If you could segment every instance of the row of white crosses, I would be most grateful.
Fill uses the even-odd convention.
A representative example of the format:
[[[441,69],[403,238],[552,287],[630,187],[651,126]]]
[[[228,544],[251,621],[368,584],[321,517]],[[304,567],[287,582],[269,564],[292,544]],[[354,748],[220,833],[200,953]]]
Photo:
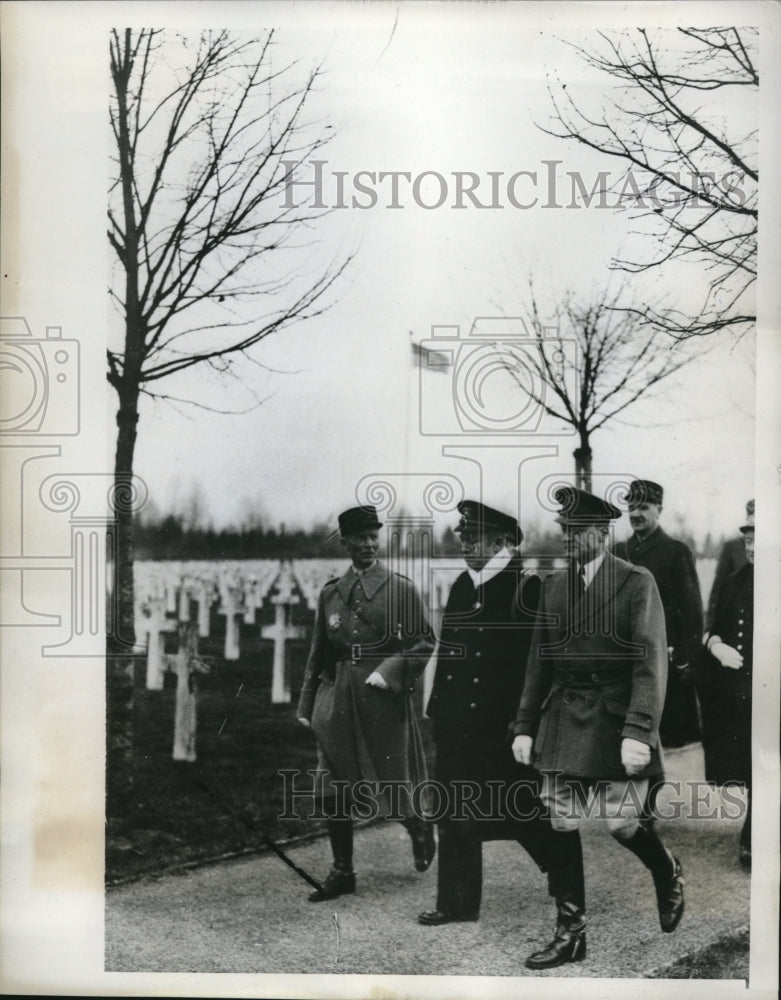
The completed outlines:
[[[221,563],[195,561],[181,562],[136,562],[135,567],[136,616],[136,635],[139,642],[146,644],[147,654],[146,687],[152,690],[162,689],[166,662],[163,655],[165,634],[175,632],[179,624],[190,621],[190,601],[197,602],[197,634],[201,639],[209,636],[212,605],[219,596],[220,602],[218,613],[226,616],[224,655],[225,660],[237,660],[240,655],[238,617],[242,616],[247,624],[254,623],[257,610],[263,603],[280,572],[280,563],[276,560],[228,561]]]

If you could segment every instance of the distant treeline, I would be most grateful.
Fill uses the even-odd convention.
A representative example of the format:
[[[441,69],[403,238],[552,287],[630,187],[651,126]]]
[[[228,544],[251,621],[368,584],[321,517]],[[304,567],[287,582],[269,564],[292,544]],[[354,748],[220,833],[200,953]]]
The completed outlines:
[[[173,515],[162,517],[140,517],[135,526],[135,557],[140,560],[180,561],[189,560],[282,559],[339,558],[345,554],[331,526],[315,525],[311,530],[265,527],[228,528],[218,531],[212,528],[187,526],[183,518]],[[529,555],[561,555],[561,533],[554,530],[541,532],[532,525],[525,533],[522,551]],[[714,540],[708,533],[702,546],[697,546],[689,531],[669,531],[687,543],[697,557],[717,557],[724,541],[723,537]],[[434,551],[436,555],[454,555],[460,552],[459,537],[448,527],[435,537]]]

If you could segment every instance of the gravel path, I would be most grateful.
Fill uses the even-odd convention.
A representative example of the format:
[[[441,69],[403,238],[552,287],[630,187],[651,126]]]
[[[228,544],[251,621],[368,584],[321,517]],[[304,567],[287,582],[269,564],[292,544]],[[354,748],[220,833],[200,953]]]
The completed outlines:
[[[415,919],[420,910],[434,906],[437,865],[423,875],[414,871],[408,837],[402,826],[385,822],[356,832],[355,856],[359,887],[355,895],[320,904],[307,902],[307,885],[270,853],[109,889],[106,899],[106,971],[129,972],[192,972],[516,976],[533,975],[522,966],[526,955],[551,937],[554,913],[543,877],[516,843],[494,842],[484,845],[484,892],[480,922],[422,928]],[[568,977],[644,977],[749,925],[749,874],[736,863],[740,820],[681,819],[658,824],[666,841],[683,862],[686,881],[686,913],[676,933],[664,936],[659,929],[652,880],[642,865],[593,822],[583,831],[589,926],[587,960],[538,975]],[[327,843],[320,840],[291,849],[294,860],[316,876],[324,877],[329,861]],[[702,764],[699,746],[670,754],[667,776],[672,779],[701,778]]]

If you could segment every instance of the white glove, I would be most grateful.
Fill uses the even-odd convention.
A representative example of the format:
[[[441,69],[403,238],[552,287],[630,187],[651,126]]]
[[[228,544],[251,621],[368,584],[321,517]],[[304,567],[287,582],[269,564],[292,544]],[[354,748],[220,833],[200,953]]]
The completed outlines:
[[[531,736],[527,735],[519,735],[514,738],[512,745],[512,752],[516,761],[521,764],[529,765],[531,764],[533,740]]]
[[[384,690],[389,690],[389,685],[380,672],[374,671],[366,679],[365,684]]]
[[[651,749],[649,745],[633,738],[623,738],[621,746],[621,758],[622,764],[628,776],[631,776],[640,772],[650,763],[651,757]]]
[[[738,669],[742,667],[743,663],[743,656],[737,650],[723,642],[719,641],[715,641],[709,646],[709,650],[722,666],[733,669]]]

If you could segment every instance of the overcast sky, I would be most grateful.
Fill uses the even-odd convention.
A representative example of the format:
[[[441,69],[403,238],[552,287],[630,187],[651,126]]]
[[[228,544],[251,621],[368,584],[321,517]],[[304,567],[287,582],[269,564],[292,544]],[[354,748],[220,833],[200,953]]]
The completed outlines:
[[[346,248],[357,248],[356,260],[340,283],[328,314],[265,341],[256,356],[283,375],[247,366],[243,375],[266,402],[251,414],[218,417],[196,409],[179,413],[164,405],[144,404],[135,466],[160,509],[176,508],[197,488],[217,525],[236,522],[253,509],[273,523],[304,524],[333,517],[355,499],[355,486],[369,474],[454,474],[471,496],[480,488],[476,463],[443,456],[441,447],[466,443],[458,437],[420,434],[419,388],[425,393],[432,431],[453,429],[450,376],[428,374],[421,384],[412,366],[408,334],[424,340],[433,325],[455,326],[466,336],[474,316],[517,316],[528,306],[524,288],[530,275],[549,314],[568,287],[587,299],[620,280],[607,269],[613,254],[645,251],[627,211],[570,206],[573,171],[591,188],[600,169],[619,177],[617,166],[540,131],[551,113],[546,81],[555,73],[586,102],[600,107],[608,82],[587,69],[563,39],[569,27],[520,4],[511,9],[469,5],[454,14],[383,5],[354,18],[308,17],[306,27],[282,27],[281,62],[289,54],[324,63],[325,73],[310,108],[313,117],[334,126],[322,174],[325,203],[337,202],[335,172],[344,170],[348,206],[357,171],[437,171],[449,184],[446,204],[429,210],[417,204],[410,183],[400,179],[399,209],[389,209],[390,185],[376,181],[377,206],[336,210],[319,226],[319,256],[307,255],[305,267],[324,263]],[[698,533],[729,531],[740,522],[744,502],[753,492],[753,342],[723,337],[663,389],[625,414],[627,422],[599,431],[593,438],[595,472],[652,478],[666,486],[669,527],[678,511]],[[546,436],[556,426],[546,421],[526,445],[555,444],[559,455],[525,465],[518,508],[516,455],[486,447],[469,452],[482,466],[484,500],[544,523],[534,496],[542,476],[572,473],[572,438]],[[538,173],[517,186],[518,201],[539,201],[532,209],[513,208],[501,187],[502,210],[455,209],[455,171],[472,171],[481,178],[477,198],[491,201],[489,171],[503,171],[504,180],[519,169]],[[681,264],[660,275],[632,278],[628,291],[642,301],[692,304],[704,285],[692,265]],[[171,394],[243,410],[251,400],[237,385],[225,387],[196,370],[165,387]],[[441,188],[431,176],[418,190],[419,200],[436,205]],[[422,508],[419,476],[407,492],[406,505]],[[581,28],[579,42],[597,39]],[[553,199],[548,176],[556,175]]]
[[[619,279],[608,267],[612,256],[646,251],[628,211],[570,206],[572,172],[590,188],[602,169],[617,172],[616,165],[539,131],[551,113],[546,80],[556,73],[590,108],[602,108],[608,82],[586,68],[565,40],[596,41],[595,30],[632,22],[620,6],[508,4],[225,4],[219,5],[220,23],[241,32],[279,25],[278,61],[300,57],[302,68],[322,61],[325,71],[309,111],[334,137],[323,154],[326,200],[336,171],[345,172],[349,199],[355,174],[364,171],[439,172],[450,186],[442,208],[421,208],[402,182],[399,209],[388,209],[388,188],[377,183],[377,207],[331,211],[293,266],[313,272],[353,249],[357,257],[337,286],[327,314],[264,341],[255,356],[273,372],[249,365],[239,370],[247,388],[266,402],[253,412],[229,417],[143,401],[135,465],[158,509],[176,509],[197,489],[216,525],[234,523],[254,511],[273,524],[302,525],[328,520],[356,500],[356,486],[371,475],[395,476],[412,484],[401,492],[408,509],[421,510],[425,477],[455,476],[466,493],[544,524],[536,492],[547,476],[573,474],[572,438],[548,435],[550,424],[514,443],[559,450],[525,465],[518,489],[518,454],[483,445],[460,459],[442,450],[469,443],[456,436],[420,433],[419,387],[408,341],[428,338],[433,326],[452,326],[465,336],[475,316],[516,316],[524,311],[526,278],[533,277],[543,309],[551,314],[566,288],[589,299]],[[84,342],[84,443],[96,467],[112,467],[115,398],[103,381],[103,329],[117,329],[102,288],[109,252],[105,239],[105,182],[109,153],[105,111],[109,87],[106,39],[111,26],[156,24],[191,33],[216,23],[212,5],[134,4],[93,6],[85,33],[62,45],[63,24],[15,15],[22,30],[11,70],[23,78],[38,113],[16,124],[31,127],[17,204],[25,216],[25,310],[37,335],[52,321]],[[614,475],[654,478],[667,488],[665,522],[682,513],[698,534],[733,532],[753,491],[754,343],[723,337],[665,387],[662,394],[641,403],[593,438],[596,491]],[[516,194],[538,203],[529,209],[514,208],[503,193],[501,210],[453,209],[454,171],[470,171],[482,178],[478,198],[488,200],[490,173],[537,172],[519,182]],[[628,290],[638,301],[698,306],[704,287],[701,273],[684,264],[632,280]],[[252,398],[239,382],[224,385],[197,369],[165,383],[165,392],[226,410],[245,410]],[[452,380],[438,373],[422,382],[430,429],[453,430]],[[672,22],[693,8],[659,4],[650,20]],[[418,193],[428,205],[437,198],[437,182],[431,176]],[[716,113],[745,124],[745,110],[719,106]],[[547,161],[557,161],[554,199],[549,198]],[[35,40],[36,65],[15,56]],[[55,150],[59,170],[49,168]]]

